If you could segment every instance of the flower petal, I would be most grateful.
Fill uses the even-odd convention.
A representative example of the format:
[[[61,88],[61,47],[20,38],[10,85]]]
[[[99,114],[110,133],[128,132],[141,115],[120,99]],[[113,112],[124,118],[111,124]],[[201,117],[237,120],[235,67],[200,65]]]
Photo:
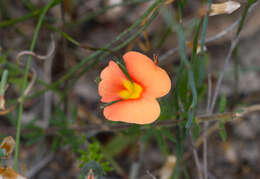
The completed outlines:
[[[128,79],[126,77],[120,68],[114,61],[110,61],[108,66],[102,70],[100,77],[101,77],[101,81],[99,84],[98,88],[99,94],[102,98],[101,99],[102,102],[112,102],[121,99],[119,95],[118,96],[120,90],[124,89],[122,82],[124,79]]]
[[[104,116],[109,120],[116,121],[120,121],[129,123],[144,124],[148,124],[153,122],[159,117],[160,113],[160,108],[159,104],[156,99],[152,98],[150,98],[142,97],[141,99],[133,100],[123,100],[108,106],[104,108]]]
[[[144,93],[146,93],[150,96],[152,96],[156,98],[161,97],[165,95],[170,91],[171,87],[171,81],[166,71],[158,66],[148,57],[138,52],[130,51],[123,56],[128,72],[132,79],[139,84],[144,88]]]

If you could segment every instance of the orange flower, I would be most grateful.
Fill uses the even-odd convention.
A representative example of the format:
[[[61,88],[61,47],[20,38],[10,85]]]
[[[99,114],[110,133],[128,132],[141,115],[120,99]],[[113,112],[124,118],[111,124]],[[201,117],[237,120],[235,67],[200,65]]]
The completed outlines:
[[[126,53],[123,57],[126,67],[127,71],[130,76],[131,80],[127,78],[127,77],[120,68],[114,61],[110,61],[108,66],[101,72],[101,81],[98,88],[101,97],[101,101],[105,103],[109,103],[114,101],[118,101],[104,108],[104,115],[108,120],[117,121],[121,121],[131,123],[142,124],[146,124],[154,122],[160,114],[160,108],[159,104],[156,99],[165,95],[170,91],[171,85],[171,81],[166,71],[156,65],[151,59],[144,55],[138,52],[131,51]]]

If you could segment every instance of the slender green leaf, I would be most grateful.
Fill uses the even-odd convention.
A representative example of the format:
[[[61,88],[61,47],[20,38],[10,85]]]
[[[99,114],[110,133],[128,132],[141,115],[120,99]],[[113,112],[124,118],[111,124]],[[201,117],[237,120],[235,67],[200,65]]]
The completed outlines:
[[[221,137],[223,141],[225,141],[227,137],[227,134],[225,128],[224,123],[221,119],[218,123],[219,125],[219,132]]]
[[[38,9],[23,16],[16,18],[0,22],[0,27],[8,27],[24,21],[30,19],[39,15],[40,13],[41,15],[44,10],[44,8],[39,8],[41,9]],[[50,9],[51,8],[55,6],[61,2],[61,0],[57,0],[51,5]]]
[[[6,85],[8,76],[8,70],[4,70],[2,74],[1,83],[0,90],[1,88],[0,93],[0,95],[3,96],[4,96],[5,92]]]
[[[194,110],[190,110],[188,114],[188,120],[186,124],[185,128],[188,129],[190,128],[193,122],[194,118]]]
[[[165,141],[161,132],[161,130],[156,130],[156,139],[159,147],[163,153],[167,156],[169,152],[168,149],[168,147]]]
[[[191,88],[192,92],[192,94],[193,98],[192,103],[190,107],[193,108],[197,105],[197,92],[195,84],[193,71],[189,71],[188,75],[189,73],[189,87]]]
[[[198,140],[197,139],[199,136],[200,128],[198,123],[196,122],[195,121],[193,128],[193,136],[194,140]]]
[[[220,99],[219,110],[220,114],[221,113],[225,112],[227,104],[227,100],[225,96],[223,94]]]
[[[205,43],[207,30],[208,24],[208,15],[207,13],[204,17],[203,22],[202,32],[201,45],[201,49],[202,53],[204,51],[204,47]],[[208,0],[208,8],[211,9],[212,1],[213,0]]]
[[[177,143],[177,140],[174,136],[170,130],[171,129],[165,128],[161,128],[161,130],[162,134],[166,136],[171,142]]]
[[[17,129],[16,140],[15,155],[14,164],[16,171],[18,168],[18,159],[19,149],[20,139],[21,125],[21,121],[23,110],[23,105],[25,97],[24,94],[27,84],[27,79],[28,77],[31,60],[31,56],[29,56],[27,60],[23,81],[21,100],[21,101],[19,105],[18,112]],[[40,15],[39,18],[38,22],[36,26],[31,44],[30,49],[30,51],[33,51],[35,47],[39,31],[43,22],[43,20],[47,12],[57,1],[58,0],[52,0],[45,6]]]

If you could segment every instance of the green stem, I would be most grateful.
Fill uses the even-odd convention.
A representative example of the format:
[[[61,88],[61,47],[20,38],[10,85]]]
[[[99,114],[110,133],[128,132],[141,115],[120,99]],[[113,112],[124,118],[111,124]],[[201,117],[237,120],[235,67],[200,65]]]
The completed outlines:
[[[104,53],[104,51],[102,50],[98,50],[90,55],[79,63],[72,67],[71,70],[58,80],[55,82],[49,85],[48,86],[48,87],[35,93],[30,96],[28,97],[30,98],[34,98],[32,97],[38,96],[44,93],[48,90],[52,90],[54,89],[61,84],[66,80],[67,80],[84,65],[91,60],[95,59],[100,55]],[[106,45],[103,49],[108,49],[115,43],[121,40],[126,36],[133,30],[137,27],[141,25],[142,21],[156,8],[163,0],[158,0],[154,2],[143,15],[141,18],[140,18],[132,25],[127,29],[120,34],[111,42]],[[129,39],[117,47],[112,49],[112,51],[114,51],[120,49],[122,45],[129,43],[132,39]]]
[[[21,17],[8,20],[0,22],[0,27],[6,27],[11,26],[24,21],[32,18],[36,16],[37,16],[43,12],[44,8],[40,8],[42,9],[38,9]],[[54,2],[50,8],[53,7],[59,3],[60,3],[61,0],[57,0],[55,3]]]
[[[29,56],[26,63],[25,72],[23,80],[22,91],[21,99],[18,110],[17,128],[16,139],[16,146],[15,151],[14,166],[17,171],[18,169],[18,160],[19,146],[20,140],[21,122],[23,110],[23,106],[25,97],[24,93],[27,85],[27,79],[29,71],[31,60],[31,56]],[[52,0],[45,6],[41,14],[40,14],[38,22],[36,26],[31,44],[30,49],[30,51],[33,51],[35,47],[36,42],[40,28],[44,19],[45,15],[51,6],[57,2],[57,0]]]
[[[0,95],[3,96],[4,96],[5,92],[6,84],[7,83],[8,71],[6,70],[4,70],[2,75],[1,82],[1,86]]]
[[[76,40],[68,34],[58,28],[53,26],[49,24],[45,24],[46,27],[51,30],[59,33],[67,40],[74,45],[79,47],[82,48],[90,50],[95,51],[99,50],[108,52],[113,53],[115,53],[109,49],[94,47],[90,45],[84,44],[82,44]]]
[[[244,25],[246,17],[248,13],[248,11],[251,5],[252,5],[257,1],[255,0],[248,0],[248,1],[242,15],[242,17],[240,21],[238,29],[236,33],[236,35],[237,37],[240,33]]]
[[[158,14],[158,11],[155,11],[147,22],[138,30],[123,43],[116,47],[112,49],[112,51],[116,51],[121,49],[123,48],[134,39],[146,29],[151,23]],[[106,53],[101,56],[101,57],[94,61],[89,65],[85,68],[76,76],[75,77],[64,93],[64,96],[68,95],[67,94],[75,84],[81,76],[87,72],[88,70],[92,69],[94,65],[95,65],[101,60],[105,58],[108,54],[109,53]]]
[[[111,9],[116,8],[114,7],[126,6],[134,4],[139,4],[144,3],[149,1],[151,0],[133,0],[135,1],[131,0],[133,1],[124,1],[120,3],[115,4],[103,7],[104,8],[98,9],[84,17],[83,17],[78,20],[74,22],[70,22],[65,24],[67,26],[75,26],[91,20],[95,17],[100,15]]]
[[[208,13],[207,13],[204,18],[202,28],[202,32],[201,45],[201,49],[202,53],[204,51],[204,47],[205,43],[207,30],[208,22]],[[211,9],[212,1],[213,0],[208,0],[208,9]]]
[[[202,18],[197,26],[197,28],[196,28],[194,37],[193,42],[193,46],[191,59],[192,61],[196,59],[195,58],[197,54],[198,41],[201,28],[203,22]]]
[[[234,59],[234,71],[235,87],[235,96],[239,95],[238,94],[239,75],[239,69],[238,71],[239,66],[238,49],[238,44],[237,44],[233,53]],[[239,36],[239,35],[241,32],[245,23],[246,18],[250,7],[252,5],[257,1],[255,0],[248,0],[248,1],[244,10],[242,14],[242,18],[241,19],[236,33],[236,37]]]

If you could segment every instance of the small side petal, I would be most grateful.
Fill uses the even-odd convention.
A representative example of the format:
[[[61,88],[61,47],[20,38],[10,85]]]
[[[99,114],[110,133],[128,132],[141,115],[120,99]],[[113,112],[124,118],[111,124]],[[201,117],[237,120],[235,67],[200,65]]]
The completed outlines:
[[[154,63],[150,58],[138,52],[137,52],[132,51],[127,53],[123,56],[128,72],[132,79],[142,86],[144,89],[144,93],[145,93],[156,98],[161,97],[165,95],[170,91],[171,87],[171,81],[166,71],[161,68],[155,64]]]
[[[122,82],[124,79],[128,79],[126,77],[122,71],[119,67],[114,61],[110,61],[108,66],[106,68],[105,67],[101,73],[100,78],[101,76],[101,82],[99,83],[98,90],[99,94],[101,97],[101,101],[104,102],[112,102],[121,99],[118,94],[118,92],[125,88],[123,87]]]
[[[159,104],[156,99],[152,98],[147,98],[143,97],[143,98],[136,100],[123,100],[108,106],[104,108],[104,116],[109,120],[116,121],[120,121],[129,123],[144,124],[148,124],[153,122],[159,117],[160,113],[160,108]]]

